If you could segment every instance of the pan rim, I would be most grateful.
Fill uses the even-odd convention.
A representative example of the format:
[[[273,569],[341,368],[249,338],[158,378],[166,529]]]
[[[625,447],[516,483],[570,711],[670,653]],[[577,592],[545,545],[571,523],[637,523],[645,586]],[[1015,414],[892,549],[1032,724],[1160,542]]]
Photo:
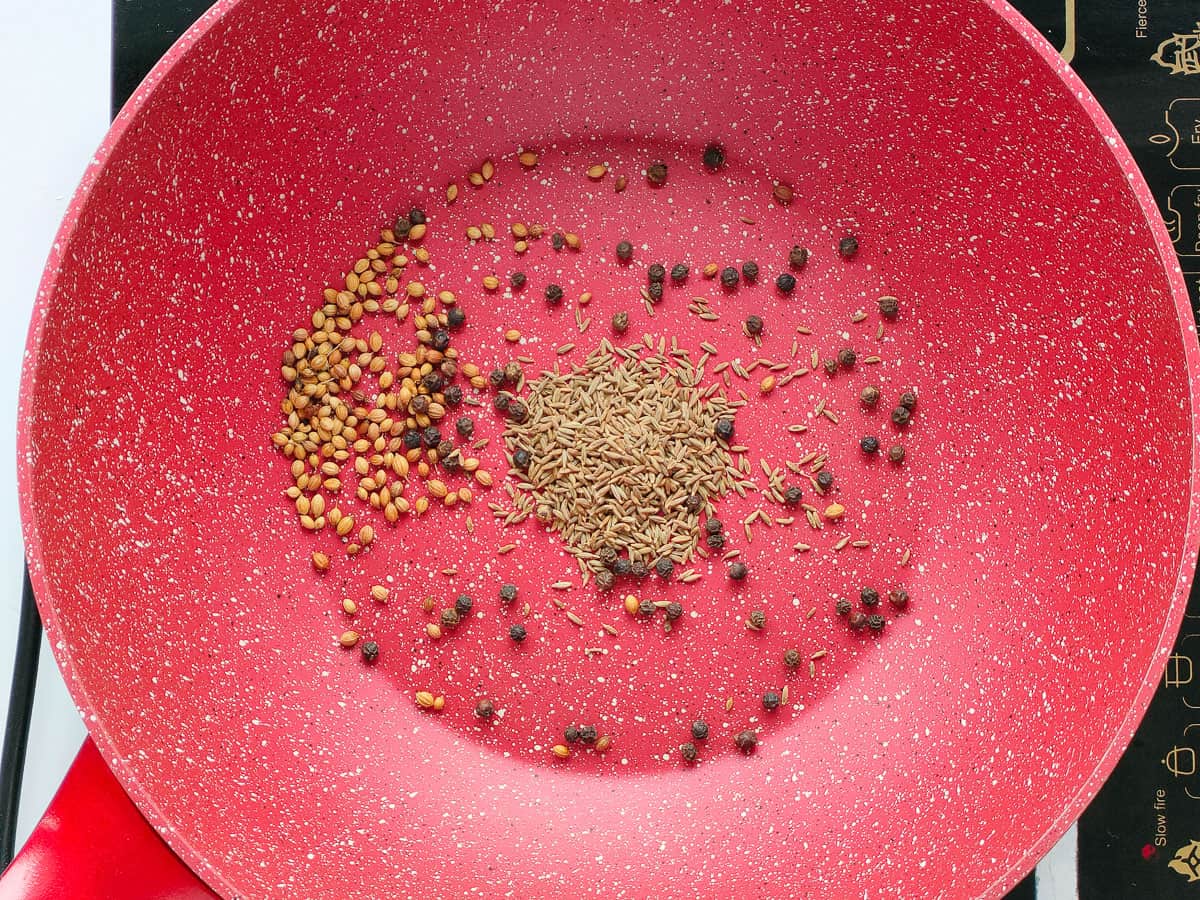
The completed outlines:
[[[1184,278],[1157,204],[1129,149],[1094,96],[1056,50],[1007,0],[981,0],[980,15],[995,14],[1022,38],[1069,91],[1118,164],[1152,234],[1156,251],[1173,295],[1187,371],[1192,439],[1188,515],[1169,611],[1134,700],[1091,771],[1058,815],[979,896],[984,900],[1001,897],[1042,858],[1076,820],[1106,780],[1130,742],[1149,705],[1179,629],[1196,569],[1200,530],[1200,444],[1200,412],[1195,401],[1200,390],[1200,346]],[[93,155],[57,231],[40,280],[25,346],[18,407],[17,477],[21,523],[30,575],[52,652],[91,737],[120,784],[155,831],[203,882],[224,896],[238,895],[238,888],[174,825],[125,759],[120,756],[103,720],[88,712],[95,706],[75,671],[71,656],[60,649],[61,632],[42,566],[42,544],[31,497],[32,473],[25,463],[32,446],[28,417],[50,303],[67,250],[97,181],[128,130],[174,68],[222,19],[242,5],[243,0],[217,0],[165,53],[121,109]]]

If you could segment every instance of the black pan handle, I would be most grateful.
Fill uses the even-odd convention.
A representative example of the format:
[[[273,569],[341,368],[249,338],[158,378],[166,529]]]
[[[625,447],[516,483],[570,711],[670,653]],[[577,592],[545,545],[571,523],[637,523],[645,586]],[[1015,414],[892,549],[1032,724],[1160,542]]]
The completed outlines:
[[[14,856],[17,820],[40,654],[42,627],[26,563],[24,572],[17,642],[2,751],[0,755],[0,869],[6,868]]]

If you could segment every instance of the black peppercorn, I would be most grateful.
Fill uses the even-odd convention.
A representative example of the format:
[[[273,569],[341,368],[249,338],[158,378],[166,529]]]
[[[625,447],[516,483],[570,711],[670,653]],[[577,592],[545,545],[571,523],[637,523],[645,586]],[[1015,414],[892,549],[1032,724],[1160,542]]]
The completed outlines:
[[[685,510],[691,514],[698,514],[704,505],[704,500],[702,496],[698,494],[689,494],[684,501]]]
[[[516,585],[509,583],[504,583],[499,590],[499,596],[501,601],[505,603],[511,603],[515,601],[518,595],[518,589]]]
[[[565,247],[565,237],[563,233],[559,232],[554,232],[551,236],[551,243],[553,250],[560,251]]]
[[[789,253],[788,258],[789,265],[795,269],[802,269],[806,264],[810,255],[808,249],[795,244]]]
[[[816,476],[816,481],[819,487],[823,490],[827,490],[834,484],[834,475],[832,471],[827,469],[822,469]]]
[[[425,428],[422,433],[423,439],[427,447],[435,448],[441,442],[442,438],[440,431],[437,427],[432,425]]]
[[[515,361],[510,361],[504,365],[503,371],[506,383],[515,384],[520,380],[522,373],[521,364]]]
[[[860,441],[860,447],[862,451],[867,454],[873,454],[879,451],[879,439],[873,436],[864,436]]]
[[[456,430],[459,435],[464,438],[470,438],[474,431],[474,420],[467,416],[462,416],[456,422]]]
[[[860,600],[863,605],[867,607],[874,607],[878,605],[880,601],[880,596],[876,590],[870,587],[865,587],[860,590]]]
[[[399,240],[405,239],[409,233],[413,224],[407,216],[398,216],[393,225],[393,230],[395,237]]]
[[[702,162],[705,167],[711,170],[715,170],[721,167],[725,161],[725,154],[723,148],[719,145],[714,143],[705,147],[702,157]]]
[[[856,631],[861,630],[867,625],[867,615],[859,611],[849,613],[848,622],[849,627]]]
[[[711,535],[720,533],[723,529],[723,523],[718,519],[714,517],[709,517],[705,523],[705,528],[706,534]]]
[[[674,562],[668,558],[664,557],[657,560],[654,567],[656,573],[660,578],[667,579],[671,577],[674,571]]]
[[[895,608],[899,610],[905,609],[909,602],[909,595],[907,591],[902,588],[897,588],[889,591],[888,595],[889,603]]]
[[[728,577],[735,581],[740,581],[746,579],[748,572],[748,568],[743,562],[733,562],[728,569]]]
[[[379,647],[376,641],[367,640],[361,644],[361,653],[364,660],[369,663],[375,661],[379,655]]]
[[[594,574],[595,583],[598,589],[604,591],[611,590],[615,584],[615,575],[610,571],[606,570],[602,570]]]
[[[461,460],[453,442],[447,439],[444,439],[437,444],[436,449],[439,460],[447,471],[455,471],[461,466]]]
[[[457,611],[452,608],[443,609],[440,615],[440,620],[441,626],[445,629],[453,629],[460,623],[460,617]]]
[[[512,395],[504,391],[500,391],[494,396],[493,401],[494,409],[500,412],[506,412],[510,407],[514,399]]]
[[[891,462],[898,464],[903,462],[906,454],[905,449],[902,445],[896,444],[888,448],[888,457]]]
[[[421,437],[419,431],[409,431],[404,434],[403,440],[403,444],[406,450],[418,449],[421,445]]]
[[[682,758],[688,762],[692,762],[696,760],[698,756],[698,751],[694,743],[688,742],[681,745],[680,750]]]
[[[666,278],[666,269],[662,264],[656,263],[649,266],[647,273],[647,278],[649,283],[661,282]]]
[[[917,397],[914,391],[908,390],[901,394],[898,400],[898,405],[912,411],[917,403]]]
[[[530,451],[524,448],[518,448],[513,454],[513,463],[516,468],[522,471],[527,470],[532,460],[532,456]]]
[[[768,691],[763,693],[762,698],[762,704],[765,710],[775,710],[780,704],[780,695],[774,691]]]
[[[762,318],[756,315],[749,315],[745,321],[745,329],[748,334],[752,336],[756,336],[762,333],[764,325]]]
[[[548,304],[553,305],[558,305],[563,300],[563,291],[562,287],[556,284],[549,284],[545,290],[545,299]]]
[[[872,386],[868,386],[863,388],[860,394],[860,401],[865,405],[869,407],[874,407],[878,401],[880,396],[880,391],[878,387]]]
[[[753,261],[745,261],[741,266],[742,276],[748,281],[755,281],[759,274],[759,267],[757,263]]]
[[[723,287],[727,289],[734,289],[738,284],[740,277],[737,269],[731,266],[723,268],[720,274],[720,281]]]
[[[886,621],[882,615],[877,614],[873,614],[867,617],[867,625],[869,629],[875,632],[880,632],[885,628]]]
[[[621,311],[614,314],[611,321],[611,326],[613,331],[618,334],[623,334],[627,330],[629,323],[629,316],[627,312]]]
[[[671,601],[665,609],[666,618],[673,621],[679,619],[683,613],[683,605],[677,601]]]
[[[423,376],[420,383],[423,388],[430,393],[438,393],[445,387],[445,380],[441,374],[436,372],[432,372]]]
[[[518,644],[526,639],[527,633],[524,626],[518,623],[509,627],[509,638]]]
[[[597,552],[597,557],[601,564],[608,568],[612,567],[619,557],[618,551],[610,545],[602,545]]]
[[[849,615],[852,609],[851,603],[848,599],[840,598],[835,602],[835,611],[840,616],[844,616]]]
[[[799,667],[801,660],[801,656],[798,650],[794,649],[788,649],[784,655],[784,665],[792,669]]]
[[[709,549],[718,550],[724,547],[725,541],[725,535],[721,532],[707,534],[706,540],[706,544]]]
[[[853,258],[857,254],[859,247],[859,243],[856,237],[849,235],[840,240],[838,246],[838,253],[845,259]]]
[[[784,503],[789,506],[796,506],[801,502],[802,496],[802,492],[800,488],[796,486],[789,486],[784,493]]]
[[[576,743],[579,739],[579,728],[574,725],[568,725],[564,730],[564,739],[566,743]]]
[[[879,312],[884,319],[893,320],[897,318],[899,307],[899,303],[897,298],[893,296],[883,296],[879,298],[878,304]]]
[[[618,258],[623,261],[627,261],[631,259],[633,254],[633,245],[628,241],[621,241],[616,246],[616,254]]]
[[[668,173],[667,166],[661,162],[655,162],[648,167],[646,173],[647,180],[652,184],[660,186],[666,182]]]
[[[760,610],[753,610],[748,617],[748,624],[752,629],[759,630],[765,626],[765,613]]]
[[[612,565],[611,570],[614,575],[623,576],[631,574],[632,568],[632,564],[629,559],[620,556]]]
[[[431,403],[429,396],[424,394],[418,394],[411,402],[411,408],[414,413],[419,414],[423,414],[427,412]]]
[[[473,607],[473,600],[469,595],[461,594],[456,598],[455,605],[455,611],[461,616],[467,616],[471,611]]]
[[[409,222],[414,225],[423,224],[427,224],[427,218],[425,213],[419,208],[413,208],[408,215]]]
[[[826,375],[831,376],[837,373],[838,366],[837,359],[825,359],[822,363],[823,370],[825,371]]]
[[[797,283],[795,277],[789,273],[781,273],[776,279],[775,283],[778,290],[784,293],[791,293],[795,288]]]
[[[461,387],[457,385],[450,385],[444,389],[444,404],[449,407],[458,407],[463,401],[463,391]]]
[[[652,302],[657,302],[662,299],[664,290],[662,282],[652,282],[647,285],[646,291]]]
[[[702,720],[698,720],[692,723],[691,732],[693,739],[702,741],[707,739],[709,735],[709,726]]]
[[[752,752],[757,745],[758,741],[757,733],[753,730],[744,730],[736,735],[734,739],[735,745],[738,749],[746,753]]]
[[[689,273],[689,268],[686,264],[678,263],[671,268],[670,273],[671,280],[675,283],[681,283],[686,280]]]
[[[503,385],[506,380],[504,371],[502,369],[496,368],[489,373],[489,382],[492,387],[499,387]]]
[[[450,335],[448,331],[444,329],[438,329],[433,332],[431,342],[434,349],[440,352],[445,351],[450,345]]]
[[[731,418],[723,418],[716,421],[714,429],[715,434],[719,439],[727,441],[733,437],[734,431],[734,420]]]
[[[896,406],[891,413],[891,421],[899,427],[903,427],[909,424],[911,417],[911,413],[909,409],[903,406]]]
[[[596,727],[591,725],[579,726],[579,738],[580,742],[588,744],[595,743],[598,737],[598,733]]]
[[[521,272],[514,272],[510,274],[510,286],[515,290],[519,290],[526,284],[527,278],[525,274]]]
[[[845,368],[852,368],[855,364],[857,360],[857,354],[852,348],[844,348],[838,352],[838,361],[841,366]]]
[[[466,321],[466,313],[461,307],[455,306],[450,309],[447,313],[447,324],[450,329],[456,330],[462,327]]]
[[[638,607],[638,613],[644,616],[653,616],[657,610],[655,603],[651,600],[647,599],[640,600]]]
[[[643,560],[638,559],[630,560],[630,576],[637,578],[644,578],[649,572],[647,565]]]
[[[522,401],[514,399],[510,404],[507,413],[509,419],[515,423],[522,424],[528,419],[528,408]]]
[[[492,718],[495,711],[493,701],[487,698],[481,698],[476,704],[474,712],[477,717],[485,720]]]

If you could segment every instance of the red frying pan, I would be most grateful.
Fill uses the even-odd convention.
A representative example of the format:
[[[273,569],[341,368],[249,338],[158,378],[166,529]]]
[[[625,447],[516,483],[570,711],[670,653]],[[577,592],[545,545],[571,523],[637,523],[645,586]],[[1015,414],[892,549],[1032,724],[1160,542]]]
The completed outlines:
[[[992,1],[938,8],[901,2],[745,11],[732,4],[420,4],[246,0],[217,6],[167,55],[116,121],[55,242],[31,330],[22,396],[19,474],[31,571],[53,648],[100,751],[145,817],[200,878],[222,897],[679,896],[999,897],[1045,853],[1105,779],[1141,716],[1176,631],[1196,556],[1194,465],[1196,344],[1181,276],[1149,194],[1115,131],[1072,73],[1008,6]],[[523,355],[528,373],[581,363],[603,341],[713,349],[706,381],[747,393],[736,424],[755,489],[714,502],[748,577],[732,583],[719,556],[611,593],[584,584],[560,537],[534,520],[505,526],[488,507],[511,508],[499,417],[485,387],[474,415],[491,489],[452,472],[473,500],[388,522],[344,487],[353,534],[305,531],[284,492],[294,480],[271,435],[282,426],[280,356],[351,266],[411,206],[427,213],[429,263],[409,262],[432,291],[453,290],[469,316],[453,347],[485,369]],[[792,524],[765,497],[761,463],[797,466],[805,503],[846,513]],[[907,610],[886,606],[883,630],[850,630],[834,604],[867,588],[908,590]],[[440,641],[428,637],[427,595],[442,609],[462,593],[475,599],[470,618]],[[581,249],[556,251],[545,237],[518,255],[508,229],[515,220],[581,235]],[[652,262],[689,264],[688,279],[649,307],[638,296]],[[627,592],[685,606],[672,632],[623,610]],[[379,330],[388,367],[411,339],[411,323],[366,315],[355,333]],[[760,278],[726,292],[701,269],[758,261]],[[589,723],[613,742],[553,755],[567,726]],[[906,447],[902,465],[859,449],[866,435]],[[811,483],[813,453],[826,455],[836,480],[823,496]],[[691,764],[679,752],[697,718],[710,729]],[[906,388],[920,399],[904,429],[888,413]],[[484,275],[526,273],[525,289],[486,290]],[[859,362],[826,376],[822,362],[848,347]],[[376,540],[354,557],[345,548],[369,522]],[[496,240],[467,241],[466,228],[494,223]],[[701,163],[710,142],[725,148],[718,172]],[[764,320],[760,347],[742,331],[748,315]],[[802,270],[787,266],[794,243],[812,250]],[[809,367],[765,394],[759,380]],[[787,688],[788,702],[768,711],[762,695]],[[882,295],[899,298],[895,320],[879,314]],[[644,175],[657,160],[669,166],[662,186]],[[621,310],[632,322],[619,339],[608,323]],[[421,690],[445,700],[440,711],[414,702]],[[565,289],[557,308],[541,300],[550,283]],[[872,409],[858,399],[873,384],[885,398]],[[483,697],[498,711],[486,722],[472,712]],[[746,729],[759,741],[748,754],[733,739]],[[497,594],[510,581],[521,595],[509,606]],[[624,266],[613,255],[619,240],[634,246]],[[773,285],[787,271],[798,281],[790,294]],[[472,186],[486,159],[495,175]]]

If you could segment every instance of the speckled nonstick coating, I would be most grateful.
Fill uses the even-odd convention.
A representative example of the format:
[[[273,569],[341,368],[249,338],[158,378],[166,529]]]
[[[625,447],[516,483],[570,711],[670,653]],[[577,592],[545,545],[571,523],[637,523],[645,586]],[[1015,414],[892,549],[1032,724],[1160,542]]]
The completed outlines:
[[[52,252],[31,329],[22,389],[19,479],[32,574],[55,653],[94,738],[145,815],[204,880],[228,897],[677,896],[998,897],[1044,853],[1102,783],[1140,718],[1175,633],[1196,559],[1194,467],[1196,341],[1181,277],[1149,193],[1113,128],[1073,74],[1013,11],[999,2],[930,6],[897,2],[794,8],[724,4],[243,2],[219,4],[169,52],[120,116],[87,173]],[[430,214],[428,285],[457,291],[472,319],[455,345],[482,365],[510,357],[500,331],[516,324],[539,368],[569,339],[576,362],[606,334],[614,310],[631,311],[630,342],[647,333],[716,343],[723,357],[789,359],[796,324],[813,328],[800,350],[877,352],[884,361],[830,378],[813,373],[750,403],[737,419],[754,467],[828,449],[846,519],[818,533],[801,524],[739,534],[757,496],[720,503],[751,576],[731,589],[721,565],[702,564],[700,583],[647,586],[646,596],[680,599],[689,611],[672,634],[630,621],[614,595],[576,589],[561,596],[586,624],[579,629],[549,604],[548,583],[575,570],[559,541],[532,521],[503,533],[486,511],[503,490],[478,491],[469,536],[462,507],[383,526],[372,550],[350,561],[332,536],[304,534],[281,493],[290,477],[270,443],[283,390],[277,362],[291,332],[391,216],[415,203]],[[508,238],[467,248],[464,225],[521,218],[580,231],[583,252],[556,254],[544,239],[517,263]],[[914,600],[878,637],[848,633],[831,601],[864,585],[907,587]],[[904,467],[862,461],[857,439],[870,431],[891,442],[890,398],[907,386],[920,394]],[[373,669],[334,642],[346,623],[337,602],[384,580],[394,589],[386,608],[366,603],[358,625],[383,648]],[[424,638],[420,596],[474,595],[473,619],[437,645]],[[554,762],[548,750],[570,722],[593,722],[616,739],[612,751]],[[762,283],[728,296],[698,276],[702,263],[750,259],[763,265]],[[649,319],[635,295],[650,261],[693,265]],[[534,608],[525,645],[514,648],[495,589],[511,578]],[[770,286],[794,241],[814,250],[790,300]],[[496,180],[446,208],[444,188],[490,155]],[[524,293],[484,296],[479,278],[520,268],[530,276]],[[682,764],[677,749],[697,716],[713,728],[696,766]],[[789,646],[830,656],[789,677],[779,659]],[[879,294],[899,296],[902,315],[875,341]],[[719,176],[702,171],[700,150],[719,138],[730,162]],[[768,322],[761,353],[750,346],[738,324],[751,311]],[[707,295],[722,318],[708,326],[684,310],[691,296]],[[750,725],[762,733],[752,757],[733,751],[731,734]],[[793,703],[768,715],[757,697],[787,682]],[[504,715],[483,726],[470,713],[478,696],[491,695]],[[573,309],[581,291],[592,290],[591,329],[579,335]],[[656,190],[639,173],[657,157],[669,162],[669,183]],[[870,380],[885,391],[879,411],[865,414],[855,397]],[[567,289],[564,307],[547,313],[539,294],[553,280]],[[420,688],[448,697],[440,716],[415,708]],[[639,248],[630,267],[616,266],[611,248],[624,236]],[[319,578],[307,561],[314,549],[330,550],[334,567]],[[771,202],[775,178],[796,186],[790,207]],[[847,231],[862,242],[849,263],[833,249]],[[614,175],[592,184],[582,169],[606,159]],[[542,152],[532,173],[516,165],[519,146]],[[761,634],[741,625],[756,606],[769,616]],[[843,535],[872,540],[870,549],[832,549]],[[479,434],[495,436],[501,424],[485,406]],[[810,415],[824,397],[839,424]],[[483,464],[503,472],[495,440]]]

